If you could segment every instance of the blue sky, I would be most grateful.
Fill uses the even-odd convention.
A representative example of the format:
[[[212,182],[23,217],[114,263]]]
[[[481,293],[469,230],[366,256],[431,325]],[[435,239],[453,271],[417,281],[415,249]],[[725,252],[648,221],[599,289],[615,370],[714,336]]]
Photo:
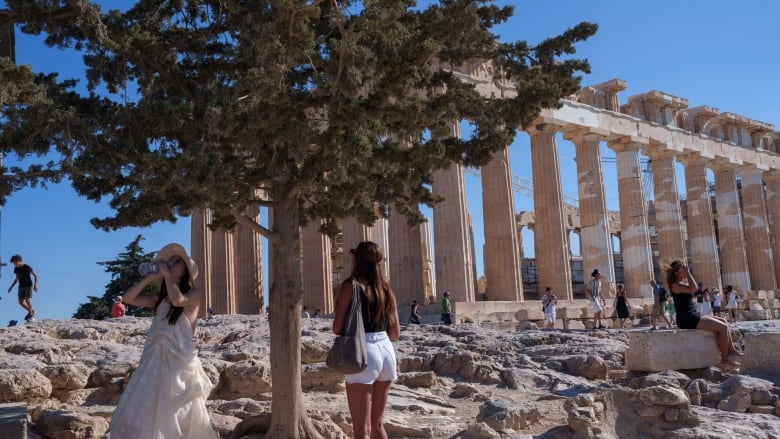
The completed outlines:
[[[780,87],[775,79],[780,65],[780,47],[777,43],[776,28],[780,4],[770,0],[737,3],[724,1],[692,2],[661,0],[650,2],[630,2],[615,0],[568,1],[550,0],[545,2],[533,1],[497,2],[516,5],[515,17],[497,30],[505,41],[523,39],[533,43],[560,32],[583,20],[599,23],[599,32],[588,41],[579,45],[577,55],[591,60],[592,73],[583,77],[583,86],[617,78],[627,80],[628,89],[621,94],[621,104],[630,96],[652,90],[659,90],[688,99],[690,106],[707,105],[775,125],[780,124]],[[0,260],[6,264],[13,253],[20,253],[40,276],[40,291],[32,298],[39,318],[69,318],[87,295],[102,295],[110,277],[97,262],[113,260],[138,233],[144,236],[143,247],[150,252],[169,242],[182,242],[189,250],[190,222],[186,217],[175,224],[162,223],[149,228],[106,232],[94,229],[89,223],[90,218],[109,215],[108,207],[78,197],[66,183],[46,188],[26,189],[12,195],[0,211]],[[31,64],[34,71],[46,72],[57,71],[64,77],[80,77],[81,59],[77,55],[46,48],[40,40],[17,33],[17,64]],[[478,274],[482,275],[482,224],[481,193],[478,177],[467,173],[467,202],[474,221]],[[528,136],[520,132],[509,150],[514,174],[531,179]],[[576,197],[577,192],[573,145],[559,140],[564,193]],[[16,289],[0,299],[0,326],[12,319],[21,320],[25,313],[16,303]],[[616,179],[613,165],[604,164],[609,208],[617,209]],[[0,284],[7,288],[13,280],[12,266],[4,266],[0,273]],[[517,195],[516,210],[533,210],[532,199]],[[526,256],[534,253],[531,239],[524,239]],[[603,155],[612,158],[614,153],[604,148]],[[684,193],[684,181],[680,178],[678,184]]]

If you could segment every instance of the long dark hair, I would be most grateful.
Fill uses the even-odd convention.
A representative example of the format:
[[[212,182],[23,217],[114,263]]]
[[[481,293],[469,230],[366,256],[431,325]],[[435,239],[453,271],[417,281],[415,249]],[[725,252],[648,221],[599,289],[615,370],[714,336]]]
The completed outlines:
[[[191,290],[189,270],[185,268],[185,272],[179,282],[179,287],[181,292],[186,295]],[[169,324],[174,325],[183,312],[184,308],[180,307],[172,306],[167,315]],[[162,301],[168,297],[166,284],[163,280],[157,300],[154,308],[155,314],[158,307]]]
[[[389,284],[382,274],[380,265],[384,259],[384,255],[380,246],[373,242],[365,241],[358,244],[356,248],[350,251],[354,256],[354,263],[351,277],[354,279],[367,279],[369,287],[373,290],[378,312],[373,316],[372,321],[376,326],[381,327],[388,326],[395,323],[395,318],[396,300]]]
[[[674,260],[670,265],[668,269],[666,270],[667,276],[668,291],[674,293],[673,288],[672,290],[672,285],[677,282],[677,278],[676,273],[677,269],[684,263],[679,260]]]

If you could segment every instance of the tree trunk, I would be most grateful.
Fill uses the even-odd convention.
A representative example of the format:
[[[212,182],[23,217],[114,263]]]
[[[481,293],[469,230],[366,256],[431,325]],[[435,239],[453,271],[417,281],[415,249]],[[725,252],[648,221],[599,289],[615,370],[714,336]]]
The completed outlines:
[[[271,424],[264,437],[270,438],[322,438],[310,421],[304,409],[301,382],[301,313],[303,294],[302,290],[301,247],[297,194],[293,184],[276,184],[273,193],[273,230],[278,239],[271,244],[273,279],[269,294],[270,349],[272,384]]]

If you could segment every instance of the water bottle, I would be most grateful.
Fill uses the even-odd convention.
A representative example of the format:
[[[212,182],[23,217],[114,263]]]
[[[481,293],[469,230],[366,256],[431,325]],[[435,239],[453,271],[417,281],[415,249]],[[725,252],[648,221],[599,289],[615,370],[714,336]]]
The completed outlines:
[[[150,274],[157,273],[159,270],[157,264],[152,262],[143,262],[139,265],[138,270],[141,276],[144,277]]]

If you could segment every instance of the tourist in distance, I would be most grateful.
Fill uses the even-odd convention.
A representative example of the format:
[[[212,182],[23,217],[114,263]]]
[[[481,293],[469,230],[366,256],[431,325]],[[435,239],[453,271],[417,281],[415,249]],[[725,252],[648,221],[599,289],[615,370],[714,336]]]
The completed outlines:
[[[594,325],[592,329],[605,329],[602,323],[602,311],[604,306],[601,291],[601,275],[599,269],[594,269],[591,275],[593,278],[588,284],[586,288],[586,293],[588,300],[589,300],[594,311]]]
[[[555,321],[557,317],[557,311],[556,307],[558,303],[558,299],[556,295],[552,292],[550,287],[547,287],[545,294],[542,298],[543,309],[545,317],[545,327],[552,329],[554,329],[555,325]]]
[[[722,296],[717,288],[713,288],[712,293],[712,303],[713,315],[720,316],[721,312],[722,302]]]
[[[419,304],[417,300],[413,300],[413,301],[410,307],[410,324],[420,324],[421,322],[420,318],[421,316],[419,310]]]
[[[664,313],[664,306],[667,300],[667,290],[656,283],[655,279],[651,279],[650,284],[653,289],[653,305],[651,311],[651,326],[650,330],[655,330],[658,328],[656,322],[660,316],[667,324],[667,328],[672,328],[672,320]]]
[[[671,263],[667,271],[667,280],[675,305],[677,326],[681,329],[701,329],[716,333],[717,343],[721,356],[719,367],[724,368],[738,367],[743,353],[737,351],[733,343],[728,323],[725,319],[709,315],[700,315],[693,300],[694,295],[698,289],[696,281],[685,264],[678,260]]]
[[[727,307],[726,305],[729,321],[732,323],[737,323],[737,302],[739,298],[736,291],[732,285],[727,285],[726,289]]]
[[[38,276],[34,271],[32,267],[23,262],[21,255],[16,254],[11,257],[10,261],[14,266],[14,270],[15,278],[8,290],[9,294],[18,281],[18,304],[28,312],[24,318],[27,321],[34,320],[35,311],[31,302],[33,291],[38,292]]]
[[[391,383],[397,379],[396,358],[392,341],[397,341],[400,337],[400,328],[395,296],[381,271],[384,255],[380,247],[372,242],[361,242],[356,249],[349,250],[353,257],[353,267],[351,276],[342,283],[337,297],[333,328],[334,334],[340,335],[346,324],[346,319],[353,300],[353,280],[360,285],[360,294],[363,322],[365,330],[368,355],[368,367],[360,373],[345,375],[347,400],[352,420],[354,439],[388,438],[384,428],[383,416]]]
[[[617,284],[616,289],[616,295],[614,303],[614,308],[616,311],[619,322],[619,327],[622,329],[626,328],[625,327],[626,320],[629,316],[629,312],[630,304],[627,299],[623,284]]]
[[[124,316],[126,311],[126,307],[123,302],[123,298],[120,294],[119,296],[114,297],[112,306],[111,311],[112,318],[116,318]]]
[[[138,366],[122,394],[111,419],[110,435],[112,439],[162,438],[195,438],[214,439],[218,437],[212,427],[205,402],[213,386],[205,372],[197,355],[194,332],[200,304],[203,297],[203,292],[192,284],[198,273],[196,265],[180,244],[168,244],[158,252],[155,261],[157,272],[148,274],[127,290],[123,297],[125,302],[132,305],[154,308],[155,312]],[[155,295],[142,295],[143,290],[152,283],[159,283],[159,293]]]
[[[443,298],[441,302],[441,320],[444,325],[452,325],[451,312],[451,302],[449,298],[450,294],[447,290],[443,294]]]

